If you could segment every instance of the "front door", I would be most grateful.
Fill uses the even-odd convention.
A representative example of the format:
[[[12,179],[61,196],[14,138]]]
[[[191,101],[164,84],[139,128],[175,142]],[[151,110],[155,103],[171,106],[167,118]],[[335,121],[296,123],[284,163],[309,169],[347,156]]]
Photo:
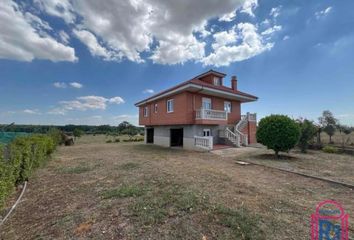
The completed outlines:
[[[154,143],[154,128],[147,128],[146,131],[147,136],[146,137],[146,143]]]
[[[183,128],[179,128],[181,129],[170,129],[170,146],[173,147],[177,147],[175,146],[182,147],[183,147]]]

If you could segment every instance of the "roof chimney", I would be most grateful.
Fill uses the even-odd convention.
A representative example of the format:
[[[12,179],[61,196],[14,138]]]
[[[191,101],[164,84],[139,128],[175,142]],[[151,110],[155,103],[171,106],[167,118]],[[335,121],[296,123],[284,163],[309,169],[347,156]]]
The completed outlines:
[[[235,91],[237,91],[237,77],[236,76],[232,76],[231,83],[231,88]]]

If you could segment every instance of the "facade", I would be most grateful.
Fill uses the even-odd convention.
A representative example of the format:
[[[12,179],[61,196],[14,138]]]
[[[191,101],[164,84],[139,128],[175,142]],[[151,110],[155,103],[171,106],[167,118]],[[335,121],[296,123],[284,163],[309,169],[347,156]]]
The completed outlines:
[[[231,82],[231,87],[224,86],[224,80],[225,74],[211,70],[194,78],[139,102],[135,104],[139,109],[139,125],[145,125],[145,142],[159,145],[169,147],[179,146],[187,149],[198,150],[211,150],[215,144],[221,144],[230,145],[238,147],[256,142],[255,134],[256,132],[256,114],[241,115],[241,103],[256,101],[258,98],[252,95],[242,92],[237,89],[237,81],[236,77],[232,77]]]

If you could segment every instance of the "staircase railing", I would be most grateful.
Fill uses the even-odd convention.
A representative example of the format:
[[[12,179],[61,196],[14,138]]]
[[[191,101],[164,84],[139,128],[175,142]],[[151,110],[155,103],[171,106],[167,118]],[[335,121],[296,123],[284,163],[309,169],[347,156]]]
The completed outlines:
[[[246,115],[241,115],[241,119],[236,125],[234,130],[236,134],[240,136],[240,145],[248,146],[248,136],[246,134],[242,133],[242,129],[248,124],[248,114]]]
[[[233,143],[238,147],[240,147],[241,146],[240,141],[240,135],[233,132],[227,127],[225,129],[225,137]]]

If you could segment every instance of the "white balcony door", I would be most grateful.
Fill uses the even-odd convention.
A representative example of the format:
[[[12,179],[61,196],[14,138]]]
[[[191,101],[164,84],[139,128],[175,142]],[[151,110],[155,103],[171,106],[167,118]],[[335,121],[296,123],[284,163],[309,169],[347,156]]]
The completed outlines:
[[[202,98],[202,108],[207,110],[211,110],[211,106],[212,108],[211,103],[211,99],[209,98]]]

